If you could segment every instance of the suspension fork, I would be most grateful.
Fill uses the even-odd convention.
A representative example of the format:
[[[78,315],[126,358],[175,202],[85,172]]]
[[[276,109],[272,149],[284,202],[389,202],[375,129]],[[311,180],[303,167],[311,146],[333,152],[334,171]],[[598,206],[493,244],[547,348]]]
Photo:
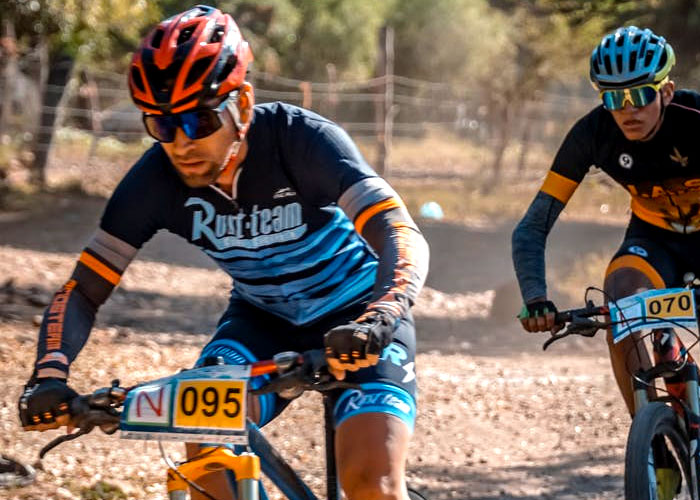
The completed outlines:
[[[333,410],[336,399],[327,393],[323,393],[324,420],[325,436],[326,466],[326,487],[328,500],[340,500],[340,494],[339,483],[337,475],[337,467],[335,453],[335,430],[333,418]]]

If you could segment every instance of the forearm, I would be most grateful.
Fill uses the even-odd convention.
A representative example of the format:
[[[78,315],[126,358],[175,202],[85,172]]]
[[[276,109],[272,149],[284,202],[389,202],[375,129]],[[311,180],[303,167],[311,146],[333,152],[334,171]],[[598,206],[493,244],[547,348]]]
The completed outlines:
[[[557,199],[550,195],[539,191],[523,218],[514,230],[512,237],[512,255],[514,267],[524,301],[529,302],[547,295],[545,264],[545,251],[547,236],[565,205]]]
[[[55,294],[52,302],[45,312],[39,332],[35,368],[38,376],[56,376],[62,373],[67,374],[71,363],[75,359],[87,340],[94,322],[97,306],[87,299],[78,287],[77,280],[71,279]]]
[[[67,374],[71,363],[75,359],[87,340],[98,309],[107,299],[120,280],[122,274],[136,253],[136,249],[103,231],[98,230],[81,254],[69,281],[56,293],[45,313],[39,332],[35,370],[38,375],[49,376],[56,376],[57,372]]]
[[[363,235],[378,252],[379,260],[376,283],[372,300],[367,311],[382,310],[391,314],[396,318],[403,318],[414,303],[426,279],[429,265],[429,250],[426,240],[411,220],[403,220],[398,212],[380,215],[366,227]]]
[[[405,315],[414,302],[424,283],[427,275],[429,262],[429,251],[427,243],[408,213],[402,200],[386,181],[378,177],[365,179],[350,187],[341,197],[338,203],[348,216],[354,222],[355,228],[369,244],[378,256],[379,262],[373,297],[368,310],[383,310],[398,319]]]

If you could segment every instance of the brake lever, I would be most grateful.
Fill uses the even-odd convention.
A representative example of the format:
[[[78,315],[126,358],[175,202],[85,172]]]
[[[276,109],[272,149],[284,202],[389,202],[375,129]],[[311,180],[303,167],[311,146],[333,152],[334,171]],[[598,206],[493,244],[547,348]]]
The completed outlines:
[[[575,317],[572,322],[566,327],[562,333],[551,334],[550,338],[545,341],[543,345],[543,350],[546,350],[552,343],[570,335],[574,334],[586,337],[593,337],[601,327],[599,322],[589,319],[590,318]]]
[[[544,342],[542,347],[544,352],[545,351],[554,342],[563,338],[570,335],[571,333],[567,328],[561,333],[554,333]]]
[[[78,429],[78,432],[73,433],[64,435],[54,439],[42,448],[39,453],[39,458],[43,459],[46,454],[51,450],[63,443],[69,441],[73,440],[92,431],[95,426],[89,426]]]

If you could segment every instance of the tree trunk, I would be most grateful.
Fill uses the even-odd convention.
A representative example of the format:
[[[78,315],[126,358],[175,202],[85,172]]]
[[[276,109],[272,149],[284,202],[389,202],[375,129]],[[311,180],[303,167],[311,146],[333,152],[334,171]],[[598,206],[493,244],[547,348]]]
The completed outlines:
[[[522,176],[525,172],[527,167],[527,158],[531,143],[531,137],[535,124],[539,117],[540,103],[536,103],[529,112],[525,110],[521,113],[523,124],[523,130],[521,138],[520,152],[518,160],[517,169],[518,174]]]
[[[486,182],[482,185],[481,192],[486,195],[491,192],[495,186],[501,182],[503,161],[504,154],[510,140],[510,133],[512,113],[512,106],[507,100],[498,105],[499,108],[497,112],[499,117],[497,128],[497,134],[494,149],[494,157],[490,169],[491,175],[487,177]]]
[[[74,62],[73,58],[65,54],[60,54],[49,57],[49,65],[47,82],[42,91],[42,108],[39,128],[34,146],[34,162],[32,174],[32,182],[43,189],[46,185],[46,169],[48,156],[54,133],[54,128],[59,104],[68,83]]]
[[[2,94],[2,99],[0,103],[0,136],[10,133],[10,124],[13,112],[14,98],[14,90],[17,83],[18,67],[17,44],[15,33],[15,27],[11,19],[4,19],[2,27],[2,37],[0,45],[0,53],[4,62],[4,68],[1,68],[3,77]]]

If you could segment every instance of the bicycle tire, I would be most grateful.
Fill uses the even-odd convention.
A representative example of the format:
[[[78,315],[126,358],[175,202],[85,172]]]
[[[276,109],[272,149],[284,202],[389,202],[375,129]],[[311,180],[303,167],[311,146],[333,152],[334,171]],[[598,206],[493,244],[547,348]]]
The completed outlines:
[[[427,500],[427,497],[426,497],[417,491],[409,487],[408,490],[408,495],[410,500]]]
[[[690,467],[687,436],[679,424],[676,413],[670,406],[660,402],[651,402],[642,408],[636,415],[630,428],[626,449],[624,482],[625,500],[695,500],[690,485]],[[676,465],[674,475],[679,472],[681,482],[676,492],[664,495],[658,492],[664,489],[663,477],[657,482],[657,473],[652,445],[655,436],[661,436],[669,453],[664,452],[667,459],[673,459]],[[672,479],[670,487],[666,485],[666,491],[675,490],[677,476]]]

